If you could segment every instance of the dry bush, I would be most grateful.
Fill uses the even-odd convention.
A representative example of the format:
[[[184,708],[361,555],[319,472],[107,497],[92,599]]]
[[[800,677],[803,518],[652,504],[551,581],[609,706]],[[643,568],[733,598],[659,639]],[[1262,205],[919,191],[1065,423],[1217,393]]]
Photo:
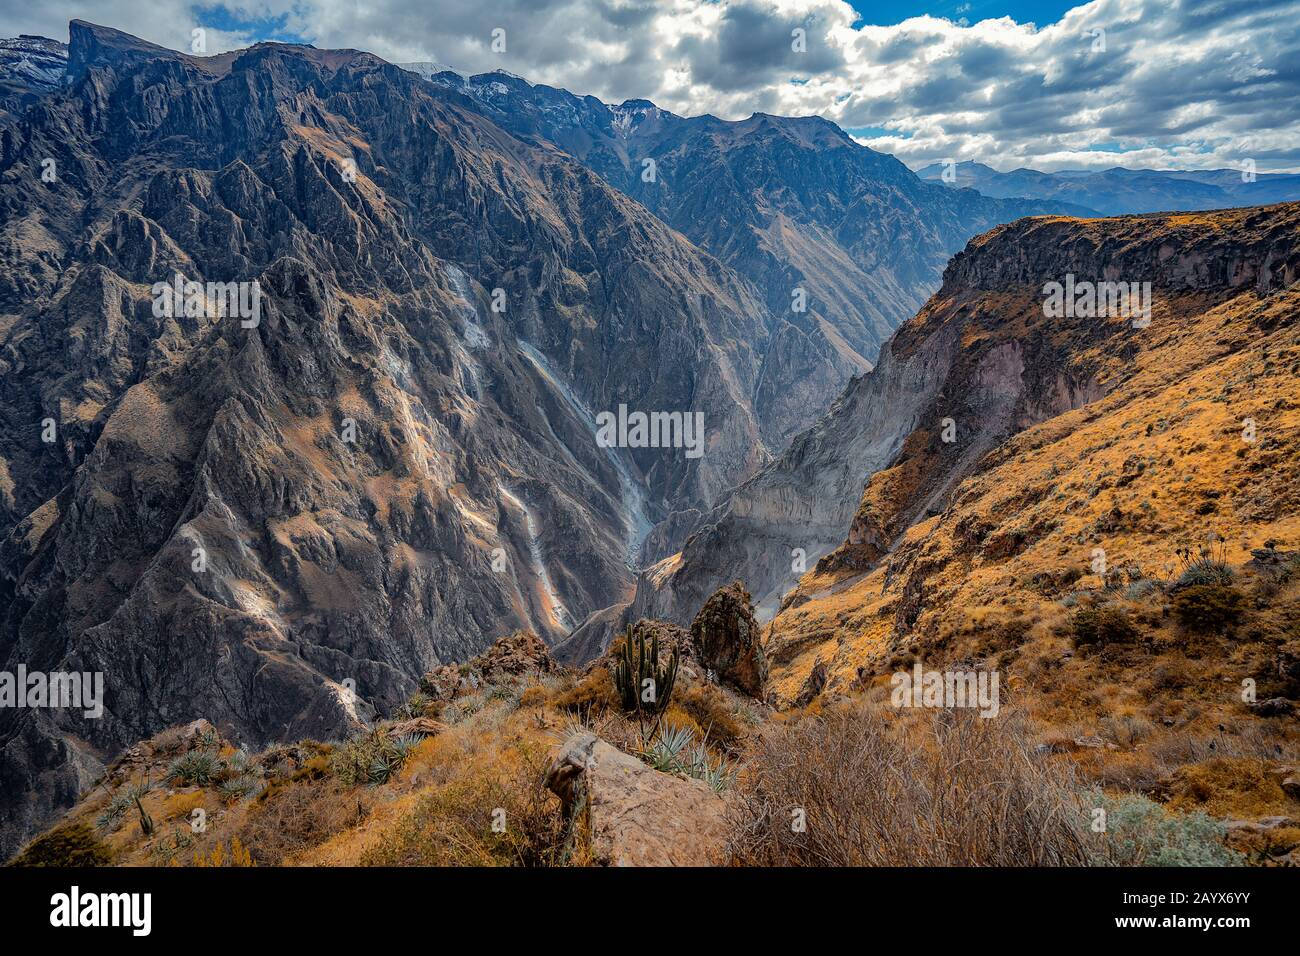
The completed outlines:
[[[679,691],[674,697],[673,704],[692,719],[710,743],[729,753],[734,753],[745,734],[745,730],[736,717],[724,692],[713,685],[701,682]]]
[[[423,795],[410,813],[362,857],[360,864],[374,866],[549,866],[559,864],[566,829],[558,801],[541,784],[546,758],[545,750],[521,745],[516,751],[491,753],[467,767],[455,779]]]
[[[243,844],[259,865],[278,865],[294,853],[320,845],[335,835],[360,823],[366,814],[360,800],[345,787],[334,780],[305,778],[277,789],[264,799],[253,804],[238,831]]]
[[[1084,810],[1065,769],[1034,755],[1023,717],[1004,710],[1001,718],[983,719],[971,710],[932,711],[908,719],[860,705],[829,710],[821,716],[761,732],[752,742],[750,758],[737,789],[739,798],[730,849],[733,863],[752,865],[910,866],[917,865],[1082,865],[1088,860],[1083,838]],[[796,809],[805,813],[806,828],[799,833],[793,823]]]
[[[555,707],[584,719],[598,716],[618,706],[618,696],[608,669],[603,666],[597,666],[588,676],[575,686],[558,694],[553,701]]]
[[[162,821],[167,821],[182,817],[187,817],[196,809],[205,807],[207,797],[203,791],[193,791],[195,792],[177,793],[167,798],[162,807],[159,816]]]

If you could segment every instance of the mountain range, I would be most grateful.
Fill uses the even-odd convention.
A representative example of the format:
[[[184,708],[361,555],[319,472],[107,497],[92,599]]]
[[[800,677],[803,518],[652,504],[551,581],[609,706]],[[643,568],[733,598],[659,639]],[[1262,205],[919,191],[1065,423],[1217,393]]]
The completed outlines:
[[[429,64],[394,65],[365,52],[270,43],[208,57],[180,53],[78,19],[67,44],[25,36],[0,46],[0,671],[103,674],[103,716],[44,707],[0,710],[0,857],[154,751],[141,743],[202,718],[219,744],[270,752],[284,742],[356,740],[398,713],[426,720],[412,701],[430,690],[450,707],[521,653],[539,673],[564,663],[599,668],[618,631],[649,618],[680,646],[693,625],[701,682],[720,669],[731,690],[771,710],[863,686],[899,655],[952,646],[942,611],[1015,597],[988,583],[1030,548],[1093,544],[1103,502],[1127,514],[1140,503],[1095,494],[1077,473],[994,470],[1102,414],[1109,429],[1172,427],[1191,402],[1213,403],[1215,436],[1242,414],[1268,424],[1263,442],[1215,473],[1244,481],[1267,455],[1273,491],[1212,498],[1236,515],[1233,535],[1291,540],[1293,410],[1252,393],[1252,384],[1295,373],[1296,207],[1098,221],[1078,194],[1004,196],[927,181],[821,118],[676,116],[640,99],[612,105],[501,73],[467,76]],[[1151,328],[1044,315],[1040,288],[1069,274],[1152,284],[1157,304]],[[598,440],[598,420],[629,413],[703,424],[698,456],[679,441]],[[1117,468],[1146,492],[1156,455],[1127,447]],[[1247,394],[1175,395],[1178,377],[1227,382]],[[1069,448],[1081,468],[1101,467],[1100,447]],[[1174,499],[1198,516],[1207,497],[1187,487]],[[955,582],[980,559],[986,590]],[[1167,547],[1176,529],[1160,526],[1149,550]]]
[[[946,258],[979,230],[1051,206],[936,188],[820,120],[683,121],[641,103],[615,108],[500,76],[428,79],[364,53],[272,44],[205,58],[166,50],[108,28],[74,20],[61,78],[51,81],[62,45],[25,37],[11,45],[6,101],[15,110],[0,130],[0,370],[0,591],[6,606],[0,643],[6,661],[104,672],[109,688],[108,716],[87,724],[33,711],[3,714],[6,832],[20,832],[75,790],[107,755],[194,710],[258,743],[295,734],[340,735],[360,718],[344,688],[381,712],[401,701],[428,667],[465,657],[521,626],[556,641],[589,615],[629,599],[635,567],[674,551],[721,494],[763,465],[874,357],[881,341],[934,286]],[[707,455],[653,448],[601,448],[592,441],[594,415],[619,408],[704,416]],[[253,323],[207,308],[164,314],[156,287],[179,282],[258,284],[260,315]],[[565,128],[552,101],[575,110]]]
[[[1109,216],[1152,212],[1206,210],[1267,204],[1300,199],[1300,175],[1257,172],[1252,165],[1237,169],[1197,170],[1152,170],[1115,167],[1102,170],[1062,170],[1049,173],[1023,168],[1001,173],[984,164],[970,161],[952,164],[935,163],[918,170],[917,175],[927,182],[941,182],[960,189],[971,188],[991,197],[1026,197],[1067,202],[1092,211],[1094,215]]]

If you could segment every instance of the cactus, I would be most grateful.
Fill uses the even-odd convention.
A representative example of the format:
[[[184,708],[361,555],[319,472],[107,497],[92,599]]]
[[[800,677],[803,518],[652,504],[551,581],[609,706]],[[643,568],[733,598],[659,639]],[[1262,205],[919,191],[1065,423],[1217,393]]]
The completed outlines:
[[[673,690],[679,661],[678,649],[674,646],[665,665],[660,664],[659,642],[657,634],[648,640],[643,630],[629,626],[615,664],[614,681],[624,710],[637,715],[639,719],[659,715],[666,709]],[[647,679],[652,682],[649,686],[651,699],[647,701],[644,694]]]
[[[151,817],[144,808],[141,802],[138,792],[134,797],[134,801],[139,814],[140,829],[143,835],[147,837],[153,833],[154,827],[153,821]]]

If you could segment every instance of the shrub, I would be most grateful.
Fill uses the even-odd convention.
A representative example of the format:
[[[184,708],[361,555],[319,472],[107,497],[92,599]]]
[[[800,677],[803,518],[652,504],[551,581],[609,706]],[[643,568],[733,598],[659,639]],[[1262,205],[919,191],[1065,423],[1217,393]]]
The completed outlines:
[[[1243,592],[1234,586],[1221,584],[1195,584],[1178,591],[1172,602],[1173,611],[1179,622],[1195,633],[1229,633],[1234,630],[1246,609],[1247,599]]]
[[[191,750],[172,762],[169,767],[167,779],[185,786],[205,786],[213,783],[225,768],[224,764],[214,750]]]
[[[255,867],[250,851],[243,846],[237,836],[232,839],[229,853],[223,843],[218,843],[207,856],[201,855],[197,850],[194,854],[194,867]]]
[[[166,799],[159,814],[162,820],[168,821],[181,817],[188,817],[194,809],[201,808],[205,806],[205,794],[199,790],[194,792],[174,794]]]
[[[1064,766],[1035,753],[1022,718],[1005,709],[999,720],[986,720],[966,709],[918,713],[914,719],[892,718],[864,704],[829,709],[817,717],[767,728],[752,739],[749,759],[733,789],[737,796],[730,851],[733,863],[753,865],[1016,866],[1082,865],[1088,861],[1083,839],[1084,809]]]
[[[618,702],[611,675],[606,667],[598,666],[583,680],[571,689],[558,695],[555,700],[556,707],[584,719],[600,715]]]
[[[1069,620],[1069,626],[1074,635],[1076,645],[1082,646],[1091,645],[1105,646],[1112,644],[1131,643],[1137,639],[1139,632],[1127,613],[1121,608],[1111,605],[1105,605],[1097,608],[1085,608],[1074,613]]]
[[[1089,848],[1091,863],[1103,866],[1227,866],[1242,865],[1243,857],[1223,844],[1226,826],[1201,812],[1186,814],[1170,814],[1153,801],[1136,794],[1126,794],[1118,798],[1096,793],[1093,806],[1105,810],[1105,832],[1089,834]]]
[[[84,822],[79,821],[60,826],[32,841],[9,865],[19,867],[92,867],[109,865],[112,858],[111,850],[97,838],[92,828]]]
[[[698,683],[675,694],[674,703],[702,729],[708,741],[730,753],[734,752],[746,732],[729,707],[725,694],[713,684]]]
[[[417,691],[397,710],[395,716],[399,719],[404,720],[433,715],[429,713],[433,708],[434,700],[422,691]]]
[[[421,739],[412,735],[393,740],[383,728],[377,728],[350,740],[333,753],[330,758],[331,773],[348,786],[364,783],[375,785],[387,783],[400,769]]]
[[[533,684],[524,689],[519,697],[518,704],[519,708],[524,709],[538,707],[542,706],[546,701],[548,696],[546,688],[539,684]]]
[[[336,835],[362,822],[367,812],[358,798],[348,796],[341,783],[331,778],[304,778],[292,785],[283,785],[266,792],[253,803],[239,829],[244,845],[249,848],[256,863],[277,866],[293,853],[321,845]]]
[[[1234,580],[1234,571],[1226,564],[1226,546],[1213,535],[1210,543],[1201,547],[1195,552],[1188,548],[1180,548],[1176,553],[1182,570],[1171,587],[1172,592],[1196,585],[1231,585]]]
[[[546,753],[524,749],[517,757],[499,758],[421,797],[412,811],[361,857],[361,865],[396,866],[554,866],[561,862],[565,826],[558,802],[541,785]]]

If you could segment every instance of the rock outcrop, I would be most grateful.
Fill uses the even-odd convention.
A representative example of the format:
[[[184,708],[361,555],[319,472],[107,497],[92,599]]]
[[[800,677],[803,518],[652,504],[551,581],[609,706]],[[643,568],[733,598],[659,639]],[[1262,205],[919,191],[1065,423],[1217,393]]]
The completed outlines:
[[[714,866],[723,862],[728,833],[726,800],[699,780],[662,773],[585,731],[568,739],[546,774],[545,786],[560,797],[581,838],[588,840],[591,858],[599,864],[617,866]]]
[[[743,584],[738,581],[717,590],[707,601],[696,616],[691,626],[692,643],[701,666],[716,675],[718,680],[756,698],[762,698],[768,673],[768,665],[762,645],[762,629],[755,619],[751,599]]]

